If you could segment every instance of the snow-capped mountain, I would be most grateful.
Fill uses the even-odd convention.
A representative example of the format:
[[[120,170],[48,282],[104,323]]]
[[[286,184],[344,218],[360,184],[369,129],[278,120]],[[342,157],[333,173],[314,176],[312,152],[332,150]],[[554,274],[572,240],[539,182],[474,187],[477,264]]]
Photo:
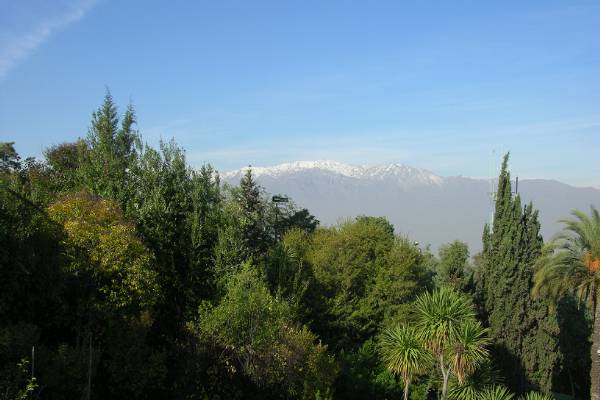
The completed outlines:
[[[253,174],[269,194],[284,194],[290,196],[298,206],[307,208],[325,225],[335,224],[342,219],[361,215],[384,216],[394,224],[396,231],[424,244],[431,244],[434,249],[445,243],[458,239],[468,243],[473,253],[481,249],[481,235],[484,224],[489,221],[493,207],[490,197],[490,181],[460,177],[444,177],[427,170],[396,164],[380,166],[354,166],[332,161],[300,161],[268,167],[251,167]],[[543,236],[548,239],[562,228],[558,221],[567,216],[574,207],[588,212],[591,203],[600,207],[600,190],[593,188],[579,188],[551,180],[532,179],[519,181],[519,192],[524,203],[531,201],[539,211]],[[248,167],[221,174],[223,182],[236,186]]]
[[[431,184],[438,185],[443,182],[443,178],[427,170],[414,168],[400,164],[390,164],[383,166],[355,166],[328,160],[321,161],[300,161],[282,164],[270,167],[244,167],[239,170],[224,173],[222,177],[226,180],[239,179],[247,170],[251,168],[254,176],[258,178],[275,178],[295,174],[318,173],[332,174],[362,180],[394,181],[398,184],[404,186],[412,186],[424,184]]]

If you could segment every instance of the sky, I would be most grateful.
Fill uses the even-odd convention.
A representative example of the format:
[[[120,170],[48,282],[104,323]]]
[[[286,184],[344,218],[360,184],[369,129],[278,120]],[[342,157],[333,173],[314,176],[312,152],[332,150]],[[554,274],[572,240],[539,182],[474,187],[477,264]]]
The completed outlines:
[[[300,160],[329,160],[364,165],[399,163],[430,170],[438,174],[487,178],[496,170],[503,152],[511,151],[511,173],[523,178],[552,178],[574,185],[600,187],[600,1],[290,1],[220,1],[0,0],[0,141],[13,141],[21,156],[41,156],[45,147],[86,136],[92,112],[99,106],[108,87],[122,112],[130,101],[137,110],[139,132],[151,146],[172,138],[184,149],[191,166],[209,163],[223,172],[249,165],[262,166]]]

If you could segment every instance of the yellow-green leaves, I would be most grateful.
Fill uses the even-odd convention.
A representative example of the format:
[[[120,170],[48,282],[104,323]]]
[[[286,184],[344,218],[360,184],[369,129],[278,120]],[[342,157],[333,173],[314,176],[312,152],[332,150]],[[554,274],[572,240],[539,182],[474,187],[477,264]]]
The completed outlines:
[[[134,226],[125,221],[117,205],[110,201],[102,199],[86,193],[76,193],[68,196],[50,206],[47,212],[55,221],[63,225],[66,235],[63,244],[65,254],[69,260],[68,271],[81,279],[104,295],[106,304],[117,309],[134,308],[147,308],[154,304],[160,292],[156,280],[156,274],[152,268],[153,257],[136,235]]]

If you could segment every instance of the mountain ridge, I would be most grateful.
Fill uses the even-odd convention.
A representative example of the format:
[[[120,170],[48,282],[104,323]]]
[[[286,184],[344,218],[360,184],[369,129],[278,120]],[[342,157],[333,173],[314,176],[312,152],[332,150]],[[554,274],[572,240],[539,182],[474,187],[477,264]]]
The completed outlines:
[[[367,179],[384,176],[384,172],[388,172],[387,176],[395,176],[405,178],[408,174],[412,174],[422,177],[427,177],[422,182],[439,184],[449,180],[456,180],[463,179],[489,182],[489,178],[479,178],[460,175],[443,175],[437,174],[428,169],[413,167],[400,163],[392,163],[376,165],[360,165],[348,164],[330,160],[316,160],[312,161],[304,160],[277,164],[270,166],[248,166],[233,170],[226,171],[220,173],[221,178],[225,180],[230,180],[236,178],[240,178],[248,169],[252,169],[253,175],[256,177],[266,176],[275,177],[287,174],[298,173],[302,173],[312,171],[324,171],[342,175],[348,177],[359,179]],[[550,178],[525,178],[520,180],[521,182],[532,181],[536,181],[553,182],[575,188],[586,189],[600,190],[600,186],[581,186],[575,185]],[[493,177],[493,182],[497,179]]]
[[[481,234],[485,223],[491,220],[493,205],[490,194],[490,180],[458,176],[439,176],[428,170],[411,167],[401,164],[389,164],[382,166],[356,166],[325,160],[279,164],[271,167],[251,167],[256,180],[268,193],[289,195],[298,206],[306,208],[326,226],[335,224],[341,220],[361,215],[384,216],[393,224],[397,233],[408,235],[413,239],[436,248],[455,239],[467,242],[473,253],[481,249]],[[519,179],[519,191],[523,204],[532,202],[539,211],[543,237],[547,240],[562,229],[559,219],[568,217],[571,210],[577,208],[588,212],[591,203],[600,207],[600,190],[592,187],[577,187],[556,180],[546,179]],[[237,185],[242,176],[249,167],[239,169],[221,174],[222,181],[228,184]]]

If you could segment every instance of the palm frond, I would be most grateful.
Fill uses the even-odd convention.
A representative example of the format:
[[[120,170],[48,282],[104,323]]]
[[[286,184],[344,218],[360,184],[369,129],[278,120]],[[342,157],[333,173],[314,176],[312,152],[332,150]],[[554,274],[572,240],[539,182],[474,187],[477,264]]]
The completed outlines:
[[[462,384],[455,378],[451,379],[447,397],[452,400],[472,400],[477,399],[479,392],[484,390],[487,387],[502,383],[503,380],[498,371],[494,368],[492,363],[490,360],[486,360],[475,372],[468,376]]]
[[[454,347],[452,363],[454,371],[460,384],[464,383],[466,376],[471,374],[482,364],[488,359],[488,351],[486,347],[490,342],[487,336],[487,329],[483,327],[479,321],[469,319],[463,323],[459,330],[457,335],[454,339]]]
[[[422,373],[430,366],[431,360],[429,353],[421,341],[414,327],[401,325],[397,325],[384,331],[380,340],[380,351],[384,362],[387,368],[393,373],[401,376],[406,380],[414,376]]]
[[[574,210],[571,214],[576,218],[561,220],[566,228],[558,235],[543,249],[542,254],[536,264],[535,284],[533,290],[534,295],[547,295],[558,301],[565,293],[576,293],[581,300],[590,300],[593,293],[600,285],[600,272],[595,268],[598,260],[600,260],[600,214],[596,208],[591,207],[591,217],[579,210]]]
[[[530,392],[520,399],[525,400],[554,400],[554,397],[550,395],[544,394],[537,392]]]
[[[496,385],[492,386],[486,388],[477,395],[477,400],[513,400],[514,396],[507,388],[503,386]]]
[[[418,297],[415,304],[419,317],[417,325],[421,338],[435,355],[439,354],[450,345],[450,341],[458,335],[463,322],[470,319],[474,319],[475,315],[475,311],[473,306],[469,299],[455,291],[447,287],[443,287],[433,292],[424,294]]]

